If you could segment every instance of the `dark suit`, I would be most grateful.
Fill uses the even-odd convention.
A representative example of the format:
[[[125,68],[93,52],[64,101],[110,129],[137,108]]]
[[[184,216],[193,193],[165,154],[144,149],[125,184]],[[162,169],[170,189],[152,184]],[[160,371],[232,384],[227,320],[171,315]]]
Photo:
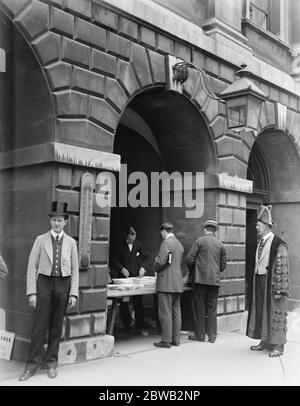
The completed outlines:
[[[125,240],[119,249],[116,259],[113,263],[114,267],[117,272],[117,277],[124,277],[121,271],[125,267],[128,271],[130,277],[134,277],[139,276],[139,271],[142,266],[146,269],[147,263],[149,259],[149,255],[148,254],[143,246],[139,240],[135,240],[132,247],[131,252],[127,243]],[[131,297],[135,314],[135,329],[142,329],[144,324],[143,296],[141,295]],[[125,328],[128,329],[130,328],[131,317],[128,305],[128,302],[121,302],[120,310],[123,323]]]
[[[200,237],[195,241],[187,256],[186,263],[191,273],[194,286],[194,290],[193,295],[195,311],[195,335],[197,339],[204,340],[206,332],[211,340],[216,339],[217,331],[217,306],[218,292],[220,284],[220,272],[224,271],[226,267],[226,252],[222,243],[216,238],[214,234],[210,233]]]
[[[179,342],[180,338],[181,322],[181,317],[180,298],[184,288],[181,266],[184,250],[183,246],[173,234],[169,237],[162,241],[154,268],[157,273],[156,286],[156,290],[158,294],[158,309],[159,319],[162,331],[162,341],[168,343],[175,342]],[[170,253],[171,255],[171,264],[168,259]]]

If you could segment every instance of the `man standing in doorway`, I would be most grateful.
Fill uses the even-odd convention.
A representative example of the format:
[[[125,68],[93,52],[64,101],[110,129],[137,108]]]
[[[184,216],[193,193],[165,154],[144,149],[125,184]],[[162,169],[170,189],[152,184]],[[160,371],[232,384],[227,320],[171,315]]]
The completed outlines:
[[[259,240],[255,256],[255,264],[253,278],[250,288],[249,307],[247,326],[247,337],[261,340],[258,345],[249,347],[253,351],[258,351],[269,350],[269,357],[276,357],[282,355],[286,341],[287,321],[287,299],[289,292],[289,283],[288,274],[289,268],[287,247],[286,243],[273,233],[270,229],[276,225],[273,220],[271,214],[271,206],[262,206],[258,216],[256,228]]]
[[[180,342],[181,318],[181,313],[180,300],[184,285],[181,266],[184,250],[183,246],[177,239],[173,233],[173,227],[172,223],[166,222],[161,225],[160,231],[162,240],[159,252],[155,259],[154,270],[157,274],[156,289],[158,296],[158,315],[162,331],[161,336],[161,341],[153,344],[157,347],[168,348],[172,345],[179,346]]]
[[[146,272],[146,266],[149,259],[149,256],[146,250],[140,241],[136,239],[136,231],[133,226],[129,226],[126,231],[124,239],[113,264],[118,273],[118,277],[122,277],[126,278],[131,277],[143,277]],[[149,334],[145,326],[144,318],[143,297],[142,295],[136,295],[131,298],[135,315],[135,332],[144,336],[150,335]],[[121,301],[120,310],[122,321],[127,332],[131,332],[131,316],[128,302]]]
[[[191,272],[194,286],[193,295],[195,314],[195,335],[189,335],[191,340],[204,341],[207,333],[209,342],[214,343],[217,335],[217,308],[218,294],[220,283],[220,272],[224,271],[226,267],[226,252],[222,243],[216,238],[215,234],[217,227],[217,223],[213,220],[207,220],[204,225],[204,236],[199,237],[192,246],[188,254],[186,261],[188,267]]]
[[[57,374],[56,368],[58,360],[59,345],[62,333],[63,321],[67,306],[74,307],[77,302],[79,273],[78,264],[78,255],[76,241],[63,231],[68,219],[67,208],[67,203],[53,202],[50,217],[51,230],[37,237],[32,248],[28,262],[27,275],[27,295],[29,299],[29,305],[34,308],[34,316],[31,341],[26,365],[24,373],[20,376],[19,380],[24,381],[34,375],[38,367],[46,368],[49,378],[55,378]],[[48,341],[47,352],[43,349],[48,332]]]

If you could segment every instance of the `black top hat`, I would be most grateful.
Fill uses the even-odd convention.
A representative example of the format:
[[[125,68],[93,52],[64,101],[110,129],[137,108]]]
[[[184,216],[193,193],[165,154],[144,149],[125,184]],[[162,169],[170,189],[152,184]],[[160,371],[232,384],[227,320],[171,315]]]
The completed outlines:
[[[55,201],[51,203],[51,211],[49,214],[50,218],[52,216],[63,216],[66,220],[69,216],[67,212],[67,208],[68,204],[64,202],[61,202]]]

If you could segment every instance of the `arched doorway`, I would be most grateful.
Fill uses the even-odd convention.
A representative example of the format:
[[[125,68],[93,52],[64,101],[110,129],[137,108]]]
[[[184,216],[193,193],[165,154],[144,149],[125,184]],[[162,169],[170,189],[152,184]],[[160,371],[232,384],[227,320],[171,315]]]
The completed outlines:
[[[184,96],[174,92],[166,91],[160,87],[145,92],[133,99],[123,114],[116,132],[113,152],[121,155],[121,162],[127,164],[128,176],[135,171],[144,172],[149,180],[152,173],[166,171],[169,175],[176,171],[182,175],[187,172],[194,173],[203,172],[207,175],[216,174],[216,156],[213,142],[208,128],[198,109]],[[176,234],[184,246],[186,252],[200,232],[203,218],[216,217],[216,190],[210,189],[204,195],[204,215],[198,219],[185,218],[185,207],[158,207],[112,208],[111,213],[110,242],[110,252],[111,264],[119,242],[123,235],[127,224],[132,223],[136,228],[140,239],[150,254],[150,260],[148,274],[152,274],[152,269],[153,260],[158,250],[160,242],[159,224],[163,221],[173,221]],[[152,192],[149,185],[149,197]]]
[[[253,264],[256,240],[256,234],[254,224],[256,220],[257,212],[258,207],[262,204],[271,204],[273,216],[277,225],[273,231],[287,243],[289,248],[290,276],[291,288],[289,303],[291,310],[299,306],[300,300],[300,275],[299,271],[300,259],[299,251],[300,237],[299,227],[300,223],[300,160],[295,146],[287,134],[280,130],[269,129],[260,134],[253,145],[248,164],[248,179],[253,180],[254,184],[254,194],[247,199],[247,214],[246,269],[246,288],[247,286],[247,275],[253,271]]]

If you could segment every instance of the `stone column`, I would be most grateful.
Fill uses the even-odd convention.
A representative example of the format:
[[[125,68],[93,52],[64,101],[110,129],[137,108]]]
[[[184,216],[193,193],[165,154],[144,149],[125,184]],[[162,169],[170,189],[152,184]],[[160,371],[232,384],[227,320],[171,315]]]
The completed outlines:
[[[293,60],[291,70],[291,74],[297,83],[300,81],[300,27],[299,23],[300,15],[300,2],[297,0],[291,0],[290,3],[291,10],[290,11],[290,15],[292,20],[290,26],[291,24],[291,28],[290,37],[291,35],[290,43],[294,49]]]

